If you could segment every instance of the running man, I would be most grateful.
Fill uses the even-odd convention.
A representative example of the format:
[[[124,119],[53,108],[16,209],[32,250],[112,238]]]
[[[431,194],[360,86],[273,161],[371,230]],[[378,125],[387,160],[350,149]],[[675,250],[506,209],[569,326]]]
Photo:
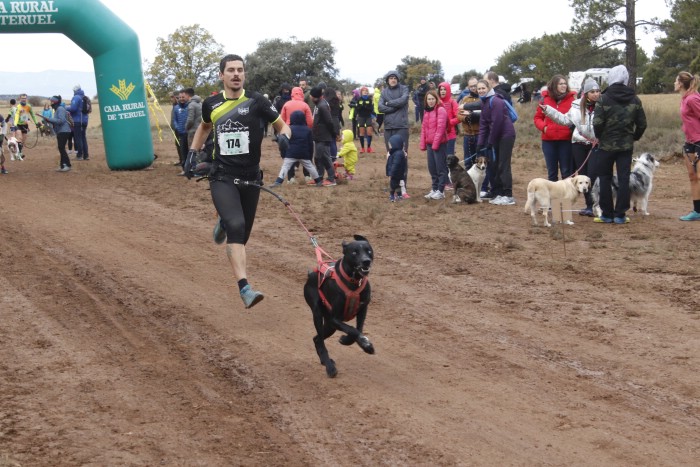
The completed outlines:
[[[197,150],[201,149],[211,130],[215,129],[214,138],[213,166],[209,179],[212,199],[220,219],[213,230],[215,243],[227,242],[226,250],[245,308],[250,308],[263,299],[263,294],[252,289],[247,280],[245,246],[250,236],[256,213],[260,192],[259,186],[261,175],[259,164],[263,137],[263,122],[270,122],[279,136],[279,143],[282,148],[291,136],[291,131],[269,100],[259,93],[245,90],[245,63],[239,55],[227,55],[220,61],[220,78],[224,86],[223,92],[206,98],[202,105],[202,121],[195,133],[184,168],[185,173],[189,179],[196,163]]]
[[[36,117],[31,106],[27,101],[27,94],[25,93],[19,95],[19,104],[13,108],[13,121],[9,123],[12,125],[11,131],[15,133],[14,135],[18,142],[18,155],[20,160],[23,160],[24,156],[22,152],[23,147],[26,136],[29,130],[29,120],[31,119],[38,131],[42,127],[42,122],[37,122]]]

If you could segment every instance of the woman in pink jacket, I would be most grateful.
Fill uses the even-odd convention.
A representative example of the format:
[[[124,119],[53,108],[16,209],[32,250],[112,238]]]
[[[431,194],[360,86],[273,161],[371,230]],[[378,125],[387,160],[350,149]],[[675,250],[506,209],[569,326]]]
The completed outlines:
[[[574,171],[572,153],[572,129],[566,126],[558,124],[546,116],[539,106],[534,117],[535,126],[542,132],[542,147],[548,174],[548,181],[558,181],[559,170],[561,173],[561,180],[569,177]],[[576,93],[570,90],[566,78],[561,75],[555,75],[548,83],[547,90],[543,91],[541,105],[548,105],[560,112],[566,114],[570,109],[576,97]]]
[[[431,191],[425,195],[425,199],[444,199],[444,189],[447,182],[448,172],[446,160],[447,154],[447,124],[448,118],[447,113],[435,90],[429,90],[426,94],[424,104],[424,115],[421,129],[420,142],[420,149],[427,152],[428,167],[432,181]]]
[[[683,221],[695,221],[700,220],[700,183],[698,179],[698,173],[700,157],[700,94],[698,90],[700,83],[700,76],[683,71],[677,75],[674,85],[675,91],[681,93],[680,113],[682,124],[682,129],[685,135],[686,142],[684,146],[685,163],[689,175],[693,205],[693,209],[689,214],[679,217]]]
[[[456,127],[460,122],[458,118],[458,106],[457,101],[452,98],[450,83],[443,82],[438,85],[438,92],[442,103],[447,113],[447,154],[455,154],[455,149],[457,136]]]
[[[307,126],[312,129],[313,123],[313,118],[311,110],[308,104],[304,100],[304,93],[301,87],[293,87],[291,93],[291,99],[284,104],[281,110],[280,115],[283,121],[289,125],[292,113],[298,110],[303,112],[306,120]]]

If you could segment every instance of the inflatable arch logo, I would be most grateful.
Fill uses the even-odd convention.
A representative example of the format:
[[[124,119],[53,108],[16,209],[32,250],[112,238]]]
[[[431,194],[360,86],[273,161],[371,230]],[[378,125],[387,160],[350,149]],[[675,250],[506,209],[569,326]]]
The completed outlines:
[[[150,166],[153,161],[153,146],[138,38],[133,30],[97,0],[64,0],[42,1],[0,0],[0,33],[62,33],[92,57],[95,71],[107,164],[111,170],[137,170]]]

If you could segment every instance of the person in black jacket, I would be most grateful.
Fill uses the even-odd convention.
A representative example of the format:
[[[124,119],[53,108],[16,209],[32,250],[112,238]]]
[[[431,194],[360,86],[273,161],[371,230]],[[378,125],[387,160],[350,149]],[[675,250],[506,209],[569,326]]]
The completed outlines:
[[[338,127],[331,114],[330,107],[328,103],[323,96],[323,90],[319,87],[313,87],[310,92],[311,97],[314,104],[312,133],[315,144],[315,163],[319,176],[323,178],[324,172],[327,172],[327,180],[323,181],[324,186],[336,186],[335,174],[331,157],[330,147],[332,141],[336,140]]]
[[[647,126],[645,113],[640,100],[628,85],[629,75],[625,65],[618,65],[609,71],[607,79],[609,86],[602,93],[594,108],[593,129],[598,141],[598,150],[595,154],[595,164],[600,186],[600,207],[602,211],[601,217],[596,218],[594,222],[624,224],[629,222],[626,212],[630,207],[630,193],[629,186],[633,149],[633,143],[641,138]],[[613,166],[617,167],[618,189],[615,205],[613,207],[612,187]]]

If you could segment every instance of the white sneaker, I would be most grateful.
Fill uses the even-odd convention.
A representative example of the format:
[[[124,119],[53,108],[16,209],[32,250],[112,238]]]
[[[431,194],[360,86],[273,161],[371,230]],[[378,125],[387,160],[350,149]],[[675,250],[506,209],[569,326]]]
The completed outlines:
[[[444,193],[443,193],[439,191],[435,191],[430,198],[431,199],[436,200],[440,200],[445,198]]]
[[[499,195],[489,201],[490,204],[499,205],[501,204],[503,196],[501,196]]]
[[[515,199],[511,196],[503,196],[499,205],[514,205],[516,204]]]
[[[482,198],[486,197],[487,193],[486,191],[480,191],[480,198]]]
[[[305,176],[305,181],[308,182],[312,181],[312,178],[309,176]]]
[[[293,177],[286,182],[289,184],[296,184],[296,181],[295,177]]]
[[[432,190],[423,197],[427,199],[432,199],[432,197],[436,192],[436,190]]]

